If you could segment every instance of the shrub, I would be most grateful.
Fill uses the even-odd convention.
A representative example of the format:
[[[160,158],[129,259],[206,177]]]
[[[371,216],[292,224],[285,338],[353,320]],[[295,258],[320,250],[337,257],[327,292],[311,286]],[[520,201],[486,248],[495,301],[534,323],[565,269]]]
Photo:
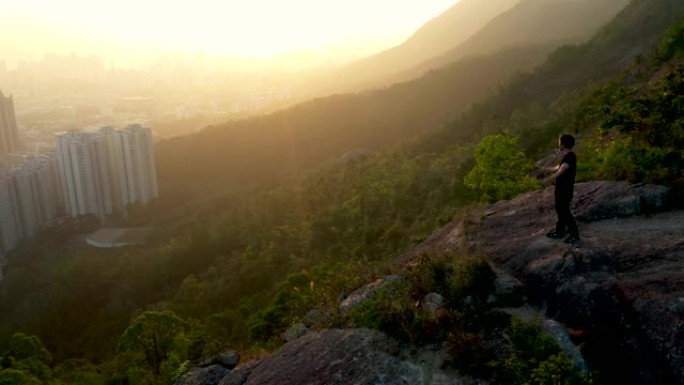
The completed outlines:
[[[633,182],[641,182],[663,184],[670,184],[681,178],[681,154],[664,148],[654,147],[627,138],[622,140],[616,140],[606,149],[603,173],[614,178],[627,180]]]
[[[457,257],[448,254],[440,255],[422,255],[414,264],[407,275],[407,279],[417,292],[413,296],[420,298],[426,294],[433,292],[441,294],[446,298],[448,306],[452,309],[469,310],[476,308],[481,309],[485,307],[487,299],[492,292],[496,275],[485,259],[471,256],[461,256]]]
[[[355,327],[365,327],[382,331],[400,340],[409,342],[415,345],[420,345],[426,341],[422,330],[424,319],[415,305],[415,301],[410,297],[411,287],[407,282],[393,282],[376,292],[374,296],[352,310],[350,314],[350,323]]]
[[[551,355],[549,358],[541,362],[537,368],[533,369],[531,374],[532,384],[539,385],[588,385],[592,383],[589,375],[578,370],[570,359],[564,354]]]
[[[531,166],[525,155],[518,147],[517,138],[504,135],[492,135],[482,139],[475,151],[476,166],[466,175],[464,181],[465,185],[479,193],[482,201],[492,202],[511,198],[523,192],[539,187],[539,183],[527,173],[531,170]]]

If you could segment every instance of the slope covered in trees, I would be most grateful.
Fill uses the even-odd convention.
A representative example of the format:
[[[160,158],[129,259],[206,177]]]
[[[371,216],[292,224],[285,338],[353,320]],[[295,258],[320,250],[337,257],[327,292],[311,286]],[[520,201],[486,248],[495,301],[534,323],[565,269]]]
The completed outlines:
[[[551,149],[558,134],[569,129],[579,135],[580,179],[599,177],[668,183],[681,193],[682,158],[682,108],[684,33],[684,4],[677,0],[636,0],[586,45],[558,49],[538,71],[518,76],[507,85],[433,133],[376,154],[342,164],[328,164],[317,171],[247,194],[222,195],[205,181],[201,186],[207,198],[156,217],[160,232],[158,244],[115,252],[83,250],[73,244],[55,241],[42,249],[34,245],[25,249],[21,259],[17,258],[1,288],[0,314],[12,314],[0,323],[1,378],[86,384],[170,383],[185,366],[231,347],[251,354],[280,345],[282,332],[311,309],[333,310],[340,295],[395,270],[394,258],[451,219],[458,210],[485,197],[463,181],[479,161],[474,150],[486,159],[490,147],[503,148],[511,161],[521,165]],[[464,269],[449,261],[426,262],[426,270],[417,270],[413,286],[393,313],[380,313],[383,303],[365,310],[357,325],[374,320],[420,321],[406,304],[430,285],[430,272],[455,270],[462,281],[449,282],[454,298],[475,288],[468,285],[477,274],[488,275],[477,263]],[[181,164],[194,154],[188,153],[176,163],[159,163],[168,176],[178,167],[184,178],[166,180],[167,189],[222,176],[221,166],[245,167],[249,163],[228,164],[217,162],[213,171],[194,179],[192,173],[205,171]],[[140,326],[146,331],[163,330],[163,352],[154,356],[134,347]],[[396,336],[416,345],[440,336],[430,324],[415,322],[416,329],[398,330]],[[517,185],[487,195],[506,198],[526,187],[525,174],[516,175]],[[520,383],[531,379],[498,361],[496,375],[520,374]],[[523,331],[522,345],[537,337],[524,326],[507,325],[513,331]],[[18,355],[12,341],[30,341],[31,354]],[[462,370],[486,371],[479,362],[454,363]],[[524,362],[510,361],[525,367],[543,358],[528,352]],[[45,355],[39,341],[14,332],[39,336],[52,356]],[[484,318],[463,318],[459,321],[484,324]],[[474,338],[475,332],[464,328],[461,337]]]
[[[386,85],[391,83],[384,80],[395,74],[401,72],[452,49],[465,41],[476,33],[494,18],[518,4],[521,0],[462,0],[441,15],[426,23],[402,44],[366,58],[349,64],[328,74],[315,78],[314,84],[308,85],[323,92],[340,92],[367,88],[371,86]]]
[[[210,127],[199,133],[158,143],[158,158],[162,188],[169,193],[181,193],[180,189],[194,188],[190,195],[204,195],[204,191],[214,191],[219,184],[225,186],[242,186],[249,182],[271,180],[277,177],[299,175],[348,152],[362,148],[380,150],[404,140],[428,134],[458,115],[471,103],[484,97],[516,72],[530,70],[543,61],[548,53],[563,41],[579,41],[597,28],[599,22],[606,20],[624,5],[625,0],[610,0],[599,5],[584,0],[543,2],[526,0],[509,11],[510,16],[498,18],[471,39],[474,43],[465,43],[466,48],[454,61],[415,80],[381,89],[354,94],[341,94],[317,99],[265,116]],[[427,27],[420,35],[431,35],[433,28],[441,31],[443,22]],[[444,16],[450,21],[453,11],[460,9],[458,5]],[[476,7],[469,2],[461,6]],[[349,77],[340,75],[346,81]],[[550,28],[556,32],[546,32]]]
[[[496,17],[467,41],[444,52],[390,78],[395,81],[414,78],[433,68],[437,68],[467,56],[487,54],[506,47],[510,48],[532,44],[548,44],[552,43],[556,45],[580,43],[591,37],[629,3],[629,0],[611,0],[598,2],[587,0],[524,0],[512,8]]]
[[[406,139],[416,137],[435,130],[444,122],[456,116],[470,103],[485,96],[491,88],[506,80],[517,70],[529,69],[542,62],[550,47],[542,46],[530,46],[467,59],[430,73],[417,81],[394,85],[385,89],[357,94],[342,94],[318,99],[265,116],[209,127],[199,133],[160,142],[156,147],[161,189],[167,198],[180,193],[183,197],[204,195],[208,191],[216,191],[220,186],[229,187],[299,175],[348,152],[362,148],[379,150]]]

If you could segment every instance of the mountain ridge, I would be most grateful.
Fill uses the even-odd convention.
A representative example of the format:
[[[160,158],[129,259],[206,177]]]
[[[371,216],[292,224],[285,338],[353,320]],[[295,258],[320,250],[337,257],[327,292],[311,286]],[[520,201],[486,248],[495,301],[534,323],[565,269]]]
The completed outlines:
[[[365,85],[372,79],[385,77],[387,73],[396,73],[399,69],[410,67],[426,59],[442,53],[466,40],[492,19],[502,12],[516,5],[521,0],[486,0],[489,6],[483,7],[484,2],[480,0],[462,0],[442,14],[427,22],[403,43],[372,56],[344,66],[331,75],[332,78],[343,78],[348,85],[343,88],[333,80],[331,89],[336,91],[357,89],[357,85]]]
[[[469,55],[485,54],[494,50],[506,47],[514,47],[523,44],[547,42],[552,42],[559,46],[572,43],[581,43],[595,35],[597,31],[623,9],[631,0],[617,0],[603,1],[599,3],[589,0],[558,0],[554,1],[534,0],[523,0],[515,6],[497,16],[470,38],[459,45],[442,54],[427,60],[401,74],[396,75],[391,78],[395,81],[412,78],[433,68],[438,68],[450,62]],[[531,14],[544,14],[543,18],[532,18],[528,21],[523,21]],[[583,28],[577,28],[580,20]],[[497,36],[503,41],[497,42]]]
[[[624,381],[675,383],[681,351],[669,342],[680,343],[681,306],[677,294],[681,289],[681,211],[662,213],[651,208],[659,195],[626,194],[614,181],[607,185],[618,205],[606,205],[596,194],[602,181],[578,185],[578,207],[588,244],[582,253],[542,236],[553,220],[552,212],[539,213],[539,198],[549,206],[551,193],[538,191],[511,198],[483,211],[477,201],[488,197],[464,183],[464,177],[478,164],[475,150],[485,137],[501,138],[512,145],[500,153],[520,158],[515,167],[528,177],[523,165],[554,148],[560,132],[578,133],[579,179],[620,178],[634,181],[638,191],[651,179],[681,180],[683,110],[677,98],[684,88],[684,3],[678,0],[635,0],[589,43],[559,49],[535,72],[518,74],[467,111],[437,129],[388,150],[323,167],[310,175],[297,159],[328,155],[319,137],[298,138],[287,113],[264,119],[260,133],[269,133],[270,124],[284,129],[266,151],[258,137],[224,137],[231,147],[209,134],[185,150],[183,139],[163,149],[178,162],[164,164],[165,173],[179,172],[176,180],[165,179],[167,203],[131,210],[131,222],[152,220],[159,228],[158,243],[126,251],[78,251],[60,232],[19,250],[12,267],[25,275],[8,275],[0,293],[0,344],[18,340],[9,334],[18,331],[39,335],[54,356],[54,370],[48,354],[39,354],[42,367],[7,348],[0,360],[0,377],[27,373],[48,381],[122,384],[171,383],[191,364],[217,361],[205,359],[230,348],[258,359],[312,325],[341,325],[337,304],[360,286],[387,283],[382,295],[354,310],[349,319],[354,329],[370,327],[412,345],[448,343],[453,360],[447,364],[495,383],[527,383],[561,373],[587,385],[549,339],[539,336],[540,324],[519,323],[499,306],[518,306],[528,292],[530,301],[573,326],[568,335],[574,342],[590,341],[594,349],[599,335],[614,337],[604,346],[620,354],[588,349],[594,366],[603,358],[622,357],[619,379],[643,368],[647,370]],[[490,257],[525,283],[495,274],[481,254],[453,253],[419,258],[407,275],[409,286],[386,278],[394,259],[417,245],[426,246],[436,233],[449,235],[443,248],[461,236],[492,252]],[[395,107],[378,108],[367,94],[357,110],[320,111],[310,104],[305,127],[315,132],[360,115],[378,130],[385,115],[406,119]],[[128,341],[119,349],[120,337],[159,317],[175,323],[183,332],[166,334],[163,355],[148,359]],[[391,96],[410,105],[423,96],[429,110],[429,91],[437,84],[454,88],[447,73],[437,71],[414,100],[399,91]],[[226,194],[221,183],[243,185],[257,177],[281,177],[280,172],[292,176],[254,190]],[[259,175],[250,175],[252,163],[279,150],[286,153]],[[618,216],[628,212],[645,214],[616,222],[591,216]],[[325,100],[328,109],[355,96],[339,95]],[[448,231],[455,218],[463,218],[468,231]],[[408,134],[419,134],[423,128],[418,120],[406,126]],[[413,378],[426,374],[407,359]],[[172,195],[191,185],[193,195]],[[652,341],[666,341],[639,354]],[[340,333],[362,338],[375,333]],[[603,365],[608,376],[620,370]],[[233,172],[247,177],[236,183]],[[512,247],[503,241],[512,232]],[[649,242],[649,233],[664,243]],[[488,62],[473,60],[472,68]],[[320,154],[301,152],[311,147]],[[294,147],[295,139],[307,145]],[[298,326],[283,337],[293,323]]]
[[[358,148],[383,148],[388,145],[436,130],[459,114],[471,103],[493,92],[496,86],[504,83],[517,71],[527,71],[542,63],[548,53],[554,49],[555,45],[538,43],[504,50],[489,55],[469,56],[414,80],[395,84],[385,88],[350,94],[338,94],[326,97],[320,97],[268,115],[246,120],[231,122],[205,129],[200,133],[159,143],[158,161],[162,170],[166,169],[185,174],[191,180],[200,177],[206,170],[211,172],[203,178],[205,183],[217,175],[213,164],[223,163],[230,178],[241,175],[243,179],[266,173],[270,177],[284,170],[289,174],[299,173],[311,165],[331,160],[327,153],[335,157]],[[195,164],[193,170],[185,170],[193,164],[191,153],[202,154],[195,159],[203,159],[202,164]],[[260,147],[254,133],[258,131],[266,138]],[[586,10],[586,0],[572,2]],[[266,159],[277,155],[282,157],[271,164]],[[179,154],[179,161],[170,162],[171,154]],[[282,151],[288,148],[298,156],[286,155]],[[626,0],[610,0],[613,7]],[[529,0],[534,7],[525,9],[535,9],[537,2]],[[230,147],[237,142],[242,143],[237,148]]]

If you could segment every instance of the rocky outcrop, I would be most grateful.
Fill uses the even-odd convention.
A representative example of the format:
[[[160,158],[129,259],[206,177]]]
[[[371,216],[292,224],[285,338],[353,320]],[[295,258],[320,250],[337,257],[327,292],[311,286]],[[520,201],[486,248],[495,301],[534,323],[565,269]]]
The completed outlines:
[[[402,385],[428,384],[435,385],[476,385],[482,382],[442,371],[437,367],[441,360],[425,358],[425,354],[409,356],[403,351],[398,343],[379,332],[366,329],[330,329],[309,334],[286,344],[271,356],[261,361],[254,361],[237,368],[224,377],[219,385],[346,385],[350,384],[367,385]]]
[[[194,367],[185,378],[176,383],[176,385],[215,385],[230,372],[230,370],[219,365],[213,365],[206,367]]]
[[[487,301],[495,306],[518,306],[503,310],[516,317],[543,320],[542,328],[581,369],[597,370],[608,375],[607,384],[684,384],[684,211],[668,211],[668,188],[649,185],[632,185],[620,182],[593,182],[577,184],[573,210],[580,223],[581,242],[572,246],[544,236],[555,224],[552,188],[527,194],[516,199],[478,208],[447,225],[424,242],[400,257],[401,264],[408,264],[423,253],[465,253],[474,251],[488,258],[497,274],[493,293]],[[298,324],[289,329],[284,337],[286,343],[269,357],[248,362],[230,370],[211,360],[207,366],[194,369],[184,384],[216,384],[220,376],[220,385],[369,384],[478,384],[483,383],[445,370],[446,352],[439,348],[408,351],[394,340],[379,332],[363,329],[320,329],[330,319],[327,313],[314,309]],[[340,298],[339,312],[345,314],[372,297],[382,288],[402,278],[389,275]],[[437,317],[445,300],[437,293],[430,293],[420,302],[427,314]]]
[[[199,364],[199,366],[192,368],[190,372],[181,380],[176,383],[176,385],[214,385],[220,382],[239,362],[239,355],[235,352],[228,352],[208,359]]]
[[[582,242],[573,246],[544,236],[555,225],[552,188],[527,194],[513,200],[500,202],[448,225],[402,258],[402,263],[408,263],[420,253],[456,252],[470,249],[487,256],[494,266],[522,282],[526,287],[531,301],[545,310],[547,315],[574,330],[575,343],[584,346],[583,352],[591,367],[608,373],[616,384],[684,384],[684,211],[667,211],[669,191],[665,187],[649,185],[633,185],[623,182],[592,182],[577,184],[572,210],[579,221]]]
[[[344,296],[341,300],[339,306],[339,310],[343,313],[349,313],[354,308],[375,295],[376,292],[393,282],[398,282],[401,278],[395,275],[391,275],[380,279],[379,279],[362,287],[348,295]]]

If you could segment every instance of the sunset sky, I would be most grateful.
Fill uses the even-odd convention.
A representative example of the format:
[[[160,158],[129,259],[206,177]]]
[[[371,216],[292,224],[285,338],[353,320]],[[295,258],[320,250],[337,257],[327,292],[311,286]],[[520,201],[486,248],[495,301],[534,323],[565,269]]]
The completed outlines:
[[[145,0],[0,0],[0,21],[5,32],[0,35],[1,59],[41,55],[46,52],[106,55],[117,50],[199,51],[214,55],[267,56],[290,51],[373,41],[386,41],[391,45],[400,43],[423,24],[456,4],[458,0],[243,0],[195,0],[191,1]]]

